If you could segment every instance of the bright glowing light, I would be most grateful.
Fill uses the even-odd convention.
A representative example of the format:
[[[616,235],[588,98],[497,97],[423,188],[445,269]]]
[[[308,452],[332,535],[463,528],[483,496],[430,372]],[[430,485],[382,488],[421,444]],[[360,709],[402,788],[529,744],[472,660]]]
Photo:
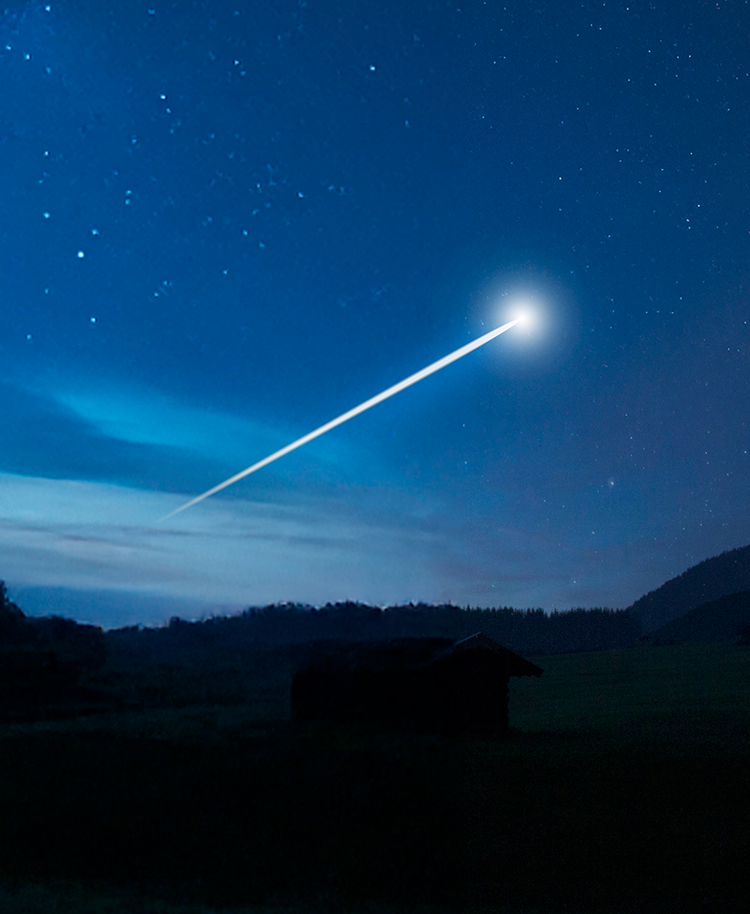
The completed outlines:
[[[509,314],[515,318],[524,330],[532,330],[539,320],[539,313],[533,302],[524,301],[514,302],[508,310]]]
[[[532,312],[528,310],[522,310],[517,312],[517,319],[522,326],[527,327],[534,323],[534,316]]]
[[[517,318],[489,332],[426,367],[311,432],[187,502],[163,517],[162,521],[170,518],[237,482],[361,413],[443,368],[482,346],[520,322]]]

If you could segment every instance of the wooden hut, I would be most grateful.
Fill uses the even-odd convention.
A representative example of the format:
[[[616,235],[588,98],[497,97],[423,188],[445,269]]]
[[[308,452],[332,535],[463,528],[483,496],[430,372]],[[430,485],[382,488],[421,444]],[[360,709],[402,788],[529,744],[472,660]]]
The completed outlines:
[[[441,638],[409,638],[380,642],[331,646],[317,654],[293,677],[291,703],[293,717],[298,720],[364,721],[390,726],[458,732],[502,734],[508,730],[508,685],[511,676],[541,676],[541,669],[483,634],[479,633],[457,641]]]

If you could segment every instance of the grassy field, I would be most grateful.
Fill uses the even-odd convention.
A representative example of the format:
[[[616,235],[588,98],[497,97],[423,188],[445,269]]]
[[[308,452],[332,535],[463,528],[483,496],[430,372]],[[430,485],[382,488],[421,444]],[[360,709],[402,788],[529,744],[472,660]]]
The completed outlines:
[[[199,904],[175,904],[168,901],[154,899],[137,892],[103,886],[95,887],[67,881],[49,881],[45,883],[32,882],[0,886],[0,909],[5,914],[322,914],[333,909],[323,902],[319,904],[266,904],[258,906],[227,907],[217,908]],[[347,908],[348,914],[441,914],[438,908],[424,906],[404,908],[400,906],[384,906],[368,903]]]
[[[505,741],[382,732],[366,727],[300,726],[283,719],[285,679],[264,687],[256,703],[114,712],[73,721],[6,725],[0,737],[0,911],[207,914],[220,909],[259,914],[325,911],[379,914],[458,911],[521,914],[569,912],[745,912],[748,837],[750,736],[750,651],[722,644],[674,646],[531,658],[546,670],[540,679],[511,681],[511,734]]]
[[[510,685],[511,725],[526,732],[587,735],[591,740],[609,740],[624,746],[669,745],[671,750],[692,749],[747,753],[750,746],[750,650],[727,643],[687,644],[664,647],[640,645],[629,649],[531,658],[546,671],[540,679],[513,679]]]

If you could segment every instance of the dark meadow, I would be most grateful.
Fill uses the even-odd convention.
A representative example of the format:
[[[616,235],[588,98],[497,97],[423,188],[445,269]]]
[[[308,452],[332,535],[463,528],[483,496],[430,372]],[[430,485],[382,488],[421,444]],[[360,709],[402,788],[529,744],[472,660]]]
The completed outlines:
[[[746,632],[750,607],[746,591],[723,595],[646,634],[638,611],[583,610],[559,614],[450,607],[286,606],[253,609],[236,617],[107,631],[61,619],[27,618],[3,591],[0,774],[2,881],[9,905],[34,896],[64,904],[76,886],[76,905],[118,904],[123,911],[161,903],[164,910],[361,911],[740,911],[745,909],[750,701]],[[520,660],[544,674],[510,677],[506,733],[415,725],[414,720],[292,715],[291,689],[295,674],[349,657],[354,646],[372,659],[383,647],[428,644],[430,655],[480,629],[526,653]],[[687,571],[681,583],[712,596],[716,570],[734,562],[740,583],[747,567],[747,550],[736,550]],[[705,639],[695,639],[692,620],[703,615]],[[670,599],[679,581],[660,589]],[[731,632],[719,610],[728,605]],[[710,630],[711,620],[721,617],[723,629]]]

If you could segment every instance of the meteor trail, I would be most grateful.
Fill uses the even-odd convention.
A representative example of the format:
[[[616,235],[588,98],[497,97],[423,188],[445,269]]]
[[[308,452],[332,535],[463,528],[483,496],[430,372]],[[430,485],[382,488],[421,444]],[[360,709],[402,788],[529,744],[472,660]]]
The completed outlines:
[[[162,521],[170,518],[224,489],[338,426],[450,364],[487,343],[520,322],[523,318],[517,318],[489,332],[449,354],[318,428],[192,499],[163,517]]]

